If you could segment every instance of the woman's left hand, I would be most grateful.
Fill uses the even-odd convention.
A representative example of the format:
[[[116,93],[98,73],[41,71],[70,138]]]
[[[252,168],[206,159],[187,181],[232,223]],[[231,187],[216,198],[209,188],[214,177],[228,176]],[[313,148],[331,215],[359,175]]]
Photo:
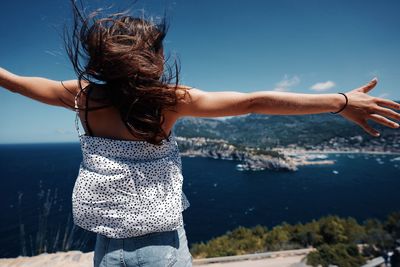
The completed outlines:
[[[379,132],[368,124],[366,120],[372,120],[378,123],[391,128],[399,128],[399,124],[387,118],[395,120],[400,120],[400,114],[391,109],[400,109],[400,104],[397,103],[391,100],[382,98],[369,96],[367,93],[375,87],[378,82],[376,78],[367,84],[352,90],[346,93],[348,100],[348,104],[344,110],[338,114],[342,115],[345,118],[357,124],[370,134],[376,137],[380,135]]]

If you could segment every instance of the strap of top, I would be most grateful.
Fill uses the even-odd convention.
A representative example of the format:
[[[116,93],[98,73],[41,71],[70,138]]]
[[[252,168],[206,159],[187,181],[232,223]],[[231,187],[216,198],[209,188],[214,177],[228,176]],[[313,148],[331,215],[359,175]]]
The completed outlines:
[[[81,92],[80,90],[75,96],[74,103],[74,108],[76,112],[75,123],[76,129],[78,133],[79,137],[81,134],[79,128],[79,123],[78,121],[79,115],[78,98]],[[67,88],[66,88],[63,82],[64,81],[60,81],[61,85],[65,88],[63,89],[67,90],[70,94],[74,94]]]
[[[74,107],[76,112],[75,123],[76,129],[78,133],[78,136],[82,136],[81,135],[79,127],[79,113],[78,100],[79,94],[82,92],[80,91],[76,94],[75,99],[75,105]]]

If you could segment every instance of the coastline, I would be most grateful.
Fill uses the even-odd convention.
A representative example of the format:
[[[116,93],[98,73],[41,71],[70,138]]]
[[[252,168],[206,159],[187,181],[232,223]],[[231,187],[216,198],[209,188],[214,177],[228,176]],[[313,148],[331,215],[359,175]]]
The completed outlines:
[[[400,152],[381,151],[380,151],[326,151],[328,152],[323,152],[321,153],[332,154],[374,154],[391,155],[399,155],[400,157]]]
[[[226,160],[237,160],[241,157],[241,163],[236,164],[236,169],[239,171],[249,170],[254,171],[258,171],[268,169],[272,169],[284,171],[297,171],[299,166],[322,165],[334,165],[337,161],[333,159],[328,159],[328,155],[337,154],[354,154],[377,155],[386,155],[399,156],[399,158],[395,159],[400,161],[400,156],[400,152],[385,151],[363,150],[355,149],[357,150],[310,150],[302,149],[280,148],[276,148],[271,150],[284,156],[284,158],[279,158],[268,156],[251,154],[246,153],[240,157],[232,157],[232,155],[223,155],[223,153],[204,153],[204,151],[190,151],[182,152],[180,156],[189,158],[198,157],[205,157]]]
[[[296,149],[279,148],[275,149],[274,147],[273,151],[281,152],[285,154],[285,155],[298,154],[368,154],[389,155],[399,155],[400,157],[400,152],[386,151],[363,150],[358,149],[354,150],[321,150],[315,149],[317,150]]]
[[[337,154],[354,154],[377,155],[387,155],[400,156],[400,153],[400,152],[385,151],[363,150],[358,149],[352,150],[314,150],[283,148],[273,149],[275,151],[284,155],[293,162],[296,166],[315,165],[333,165],[337,162],[333,159],[328,159],[328,155]],[[395,160],[400,160],[400,157],[399,158]]]
[[[358,154],[381,155],[389,155],[400,156],[400,152],[396,146],[392,148],[393,151],[385,151],[385,147],[368,146],[364,147],[356,146],[357,147],[345,146],[326,146],[322,145],[304,148],[292,144],[286,147],[278,147],[261,149],[257,147],[250,147],[232,144],[225,140],[221,139],[211,139],[202,137],[192,138],[179,137],[177,138],[181,156],[190,158],[197,157],[204,157],[218,159],[239,161],[240,163],[236,164],[236,169],[240,171],[260,171],[268,169],[283,171],[297,171],[299,166],[312,165],[332,165],[336,163],[335,159],[328,158],[328,154]]]

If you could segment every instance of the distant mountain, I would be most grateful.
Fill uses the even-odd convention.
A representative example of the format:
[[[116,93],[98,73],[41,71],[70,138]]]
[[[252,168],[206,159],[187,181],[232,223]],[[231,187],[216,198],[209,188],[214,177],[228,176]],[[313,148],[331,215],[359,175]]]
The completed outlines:
[[[363,147],[367,146],[378,147],[383,147],[387,150],[400,150],[400,130],[382,126],[372,121],[368,122],[382,133],[379,138],[373,137],[366,133],[362,128],[338,115],[326,113],[325,114],[307,115],[273,115],[251,114],[233,117],[225,119],[221,118],[201,118],[189,117],[181,118],[175,125],[175,131],[178,136],[187,137],[204,137],[214,139],[223,139],[232,144],[267,149],[273,148],[278,146],[283,147],[293,145],[291,146],[310,148],[317,146],[321,146],[328,147],[337,145],[344,146],[352,146]]]

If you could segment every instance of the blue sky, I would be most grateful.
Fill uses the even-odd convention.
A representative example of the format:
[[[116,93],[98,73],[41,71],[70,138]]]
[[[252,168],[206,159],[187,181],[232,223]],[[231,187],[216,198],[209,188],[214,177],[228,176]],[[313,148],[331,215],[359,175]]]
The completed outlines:
[[[135,7],[139,9],[144,8],[148,15],[160,16],[166,8],[171,21],[169,33],[165,41],[166,51],[178,55],[181,61],[181,82],[207,91],[234,91],[249,92],[263,90],[289,91],[299,93],[329,93],[350,90],[363,84],[375,76],[379,78],[379,85],[369,94],[396,100],[400,100],[400,92],[397,85],[400,74],[400,1],[344,0],[279,0],[274,1],[182,0],[171,1],[141,0]],[[37,1],[13,0],[0,3],[2,14],[0,21],[0,66],[19,75],[28,76],[40,76],[56,80],[76,79],[74,73],[65,53],[60,35],[63,23],[68,23],[71,18],[69,0],[47,0]],[[74,112],[63,108],[47,105],[0,88],[0,143],[29,143],[78,141],[74,123]],[[115,1],[85,0],[90,9],[114,3],[116,7],[126,8],[126,0]]]

